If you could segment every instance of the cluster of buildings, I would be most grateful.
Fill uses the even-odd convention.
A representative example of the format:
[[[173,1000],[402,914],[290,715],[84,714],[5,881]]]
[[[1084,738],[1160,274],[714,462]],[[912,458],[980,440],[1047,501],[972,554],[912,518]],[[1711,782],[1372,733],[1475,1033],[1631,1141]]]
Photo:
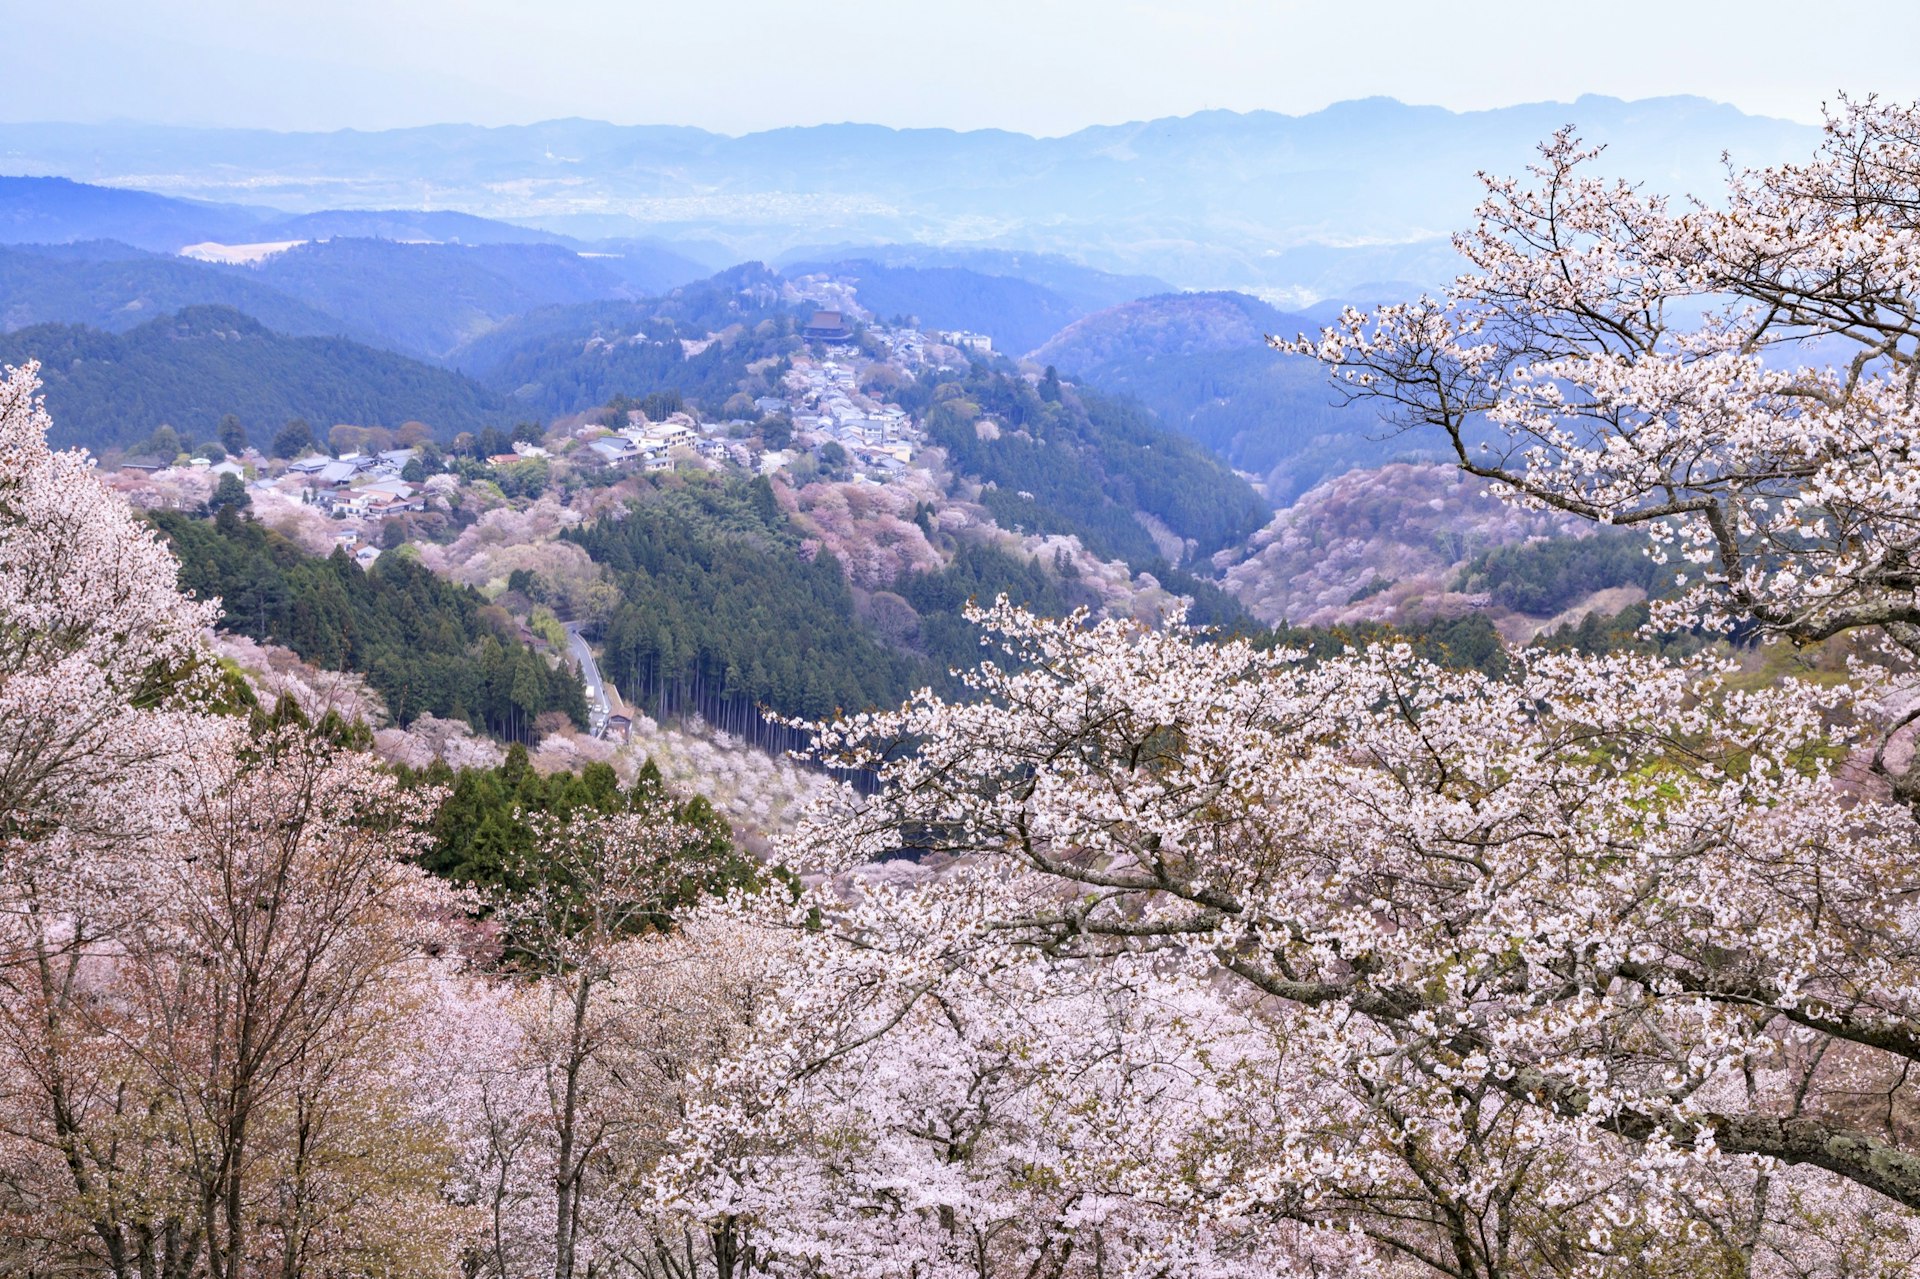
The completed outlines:
[[[987,335],[965,330],[938,331],[935,335],[940,342],[959,349],[984,354],[992,354],[992,339]]]
[[[647,472],[671,469],[670,451],[676,447],[696,447],[700,440],[694,429],[684,421],[669,420],[663,423],[648,423],[636,413],[631,413],[627,427],[589,442],[588,449],[609,465],[636,465]]]
[[[856,368],[833,358],[818,362],[797,358],[784,382],[785,398],[765,397],[755,405],[764,412],[785,412],[791,417],[797,437],[816,446],[830,442],[838,443],[866,470],[883,474],[901,471],[911,464],[921,437],[910,415],[898,405],[887,403],[859,390]]]
[[[407,448],[374,453],[347,453],[338,458],[316,453],[292,460],[287,466],[287,473],[307,477],[315,487],[346,487],[362,477],[373,479],[397,478],[407,463],[418,455],[418,449]]]
[[[327,493],[321,500],[335,516],[378,517],[425,510],[426,501],[420,487],[400,478],[406,464],[417,456],[417,449],[407,448],[367,454],[349,453],[336,459],[315,453],[289,462],[286,473],[306,478],[310,489]]]
[[[360,544],[358,531],[348,530],[335,535],[335,546],[347,551],[358,565],[365,569],[380,557],[381,551],[376,546]]]

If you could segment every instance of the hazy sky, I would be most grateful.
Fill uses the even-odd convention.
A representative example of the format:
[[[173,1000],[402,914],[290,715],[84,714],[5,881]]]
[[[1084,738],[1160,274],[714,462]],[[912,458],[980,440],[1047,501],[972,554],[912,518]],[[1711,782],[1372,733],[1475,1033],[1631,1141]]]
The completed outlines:
[[[1920,99],[1920,4],[1809,3],[1805,0],[1482,0],[1466,5],[1417,0],[1174,3],[1169,0],[680,0],[1,0],[9,55],[0,83],[0,120],[121,120],[301,129],[376,128],[447,121],[501,124],[575,115],[627,123],[691,124],[730,133],[851,119],[898,126],[997,127],[1042,134],[1215,107],[1305,113],[1342,99],[1381,94],[1463,110],[1600,92],[1628,98],[1692,92],[1755,112],[1811,121],[1836,90]]]

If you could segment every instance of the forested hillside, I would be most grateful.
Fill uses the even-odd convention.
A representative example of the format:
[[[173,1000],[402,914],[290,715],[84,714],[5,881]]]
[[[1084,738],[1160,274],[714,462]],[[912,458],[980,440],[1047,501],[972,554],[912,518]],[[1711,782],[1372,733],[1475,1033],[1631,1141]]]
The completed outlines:
[[[695,484],[654,494],[617,519],[604,520],[568,536],[615,573],[622,601],[603,630],[604,670],[631,701],[656,715],[695,711],[728,730],[772,741],[755,708],[764,706],[786,716],[815,716],[897,702],[918,672],[918,663],[881,645],[855,620],[853,599],[839,563],[825,553],[805,559],[767,482],[759,479]]]
[[[991,484],[980,499],[1003,527],[1076,534],[1100,555],[1144,564],[1163,555],[1136,512],[1150,514],[1203,557],[1248,535],[1263,523],[1267,508],[1246,484],[1198,446],[1161,428],[1131,403],[1096,394],[1070,395],[1049,381],[1035,388],[1021,378],[977,364],[962,380],[934,373],[901,395],[904,402],[924,414],[929,437],[946,449],[953,466]]]
[[[79,325],[119,332],[193,305],[218,305],[240,311],[274,331],[297,336],[332,335],[366,337],[351,324],[248,277],[204,263],[148,253],[116,242],[92,241],[73,244],[0,248],[0,332],[49,323]]]
[[[210,438],[221,418],[232,413],[261,440],[291,418],[395,427],[409,420],[425,421],[444,436],[503,422],[508,415],[501,399],[462,375],[341,338],[284,336],[227,307],[192,307],[117,335],[82,326],[43,325],[0,336],[0,365],[39,360],[48,404],[56,416],[55,443],[101,449],[132,445],[166,423],[196,438]]]
[[[222,628],[285,646],[319,667],[359,672],[383,698],[392,718],[403,725],[423,714],[466,721],[509,740],[529,740],[541,713],[555,710],[584,727],[587,713],[581,683],[569,665],[552,667],[514,634],[514,622],[477,593],[439,578],[406,552],[384,554],[365,571],[341,549],[322,559],[307,554],[291,541],[257,523],[227,514],[211,522],[178,512],[154,512],[149,518],[166,536],[181,562],[180,586],[202,598],[220,598],[223,608]]]
[[[630,295],[626,281],[595,260],[554,244],[418,244],[359,238],[307,243],[273,255],[256,266],[228,267],[380,337],[388,347],[419,357],[438,359],[509,318],[536,307]]]
[[[1265,336],[1317,332],[1320,325],[1239,293],[1171,294],[1130,302],[1085,317],[1051,337],[1033,357],[1101,390],[1132,395],[1155,413],[1163,425],[1196,440],[1236,466],[1268,477],[1270,495],[1277,501],[1288,501],[1323,479],[1354,467],[1433,454],[1433,443],[1388,436],[1375,411],[1344,408],[1317,365],[1303,358],[1278,354],[1266,345]]]
[[[793,745],[800,739],[761,719],[761,710],[802,718],[897,704],[919,686],[959,692],[953,673],[978,661],[982,632],[962,615],[970,603],[989,603],[1004,593],[1013,602],[1056,617],[1101,601],[1067,569],[973,540],[954,545],[949,563],[936,570],[905,570],[884,590],[857,597],[832,554],[804,545],[766,480],[736,478],[677,483],[648,491],[625,512],[565,535],[615,574],[621,601],[602,629],[603,669],[634,705],[655,716],[691,713],[764,746]]]
[[[783,300],[780,278],[758,264],[747,264],[640,302],[598,302],[533,310],[455,352],[452,363],[526,410],[558,415],[604,404],[616,397],[672,390],[716,416],[747,374],[747,364],[796,349],[798,308]]]

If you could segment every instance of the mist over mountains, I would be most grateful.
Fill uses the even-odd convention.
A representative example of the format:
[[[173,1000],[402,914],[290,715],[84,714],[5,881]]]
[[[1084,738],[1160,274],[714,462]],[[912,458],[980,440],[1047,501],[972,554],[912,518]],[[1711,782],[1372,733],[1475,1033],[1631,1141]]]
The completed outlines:
[[[70,439],[98,446],[129,443],[161,423],[202,427],[230,409],[261,421],[293,415],[388,424],[424,417],[445,434],[521,414],[580,413],[616,395],[672,390],[718,414],[764,343],[737,337],[768,320],[791,326],[815,304],[990,335],[995,353],[1033,359],[1090,388],[1125,396],[1286,501],[1347,468],[1428,455],[1368,414],[1342,410],[1317,366],[1275,355],[1263,336],[1314,329],[1342,302],[1391,301],[1443,283],[1458,268],[1446,232],[1466,223],[1480,191],[1475,169],[1520,170],[1540,140],[1568,123],[1609,150],[1602,167],[1666,190],[1711,189],[1723,159],[1762,164],[1807,150],[1813,130],[1692,98],[1584,99],[1462,114],[1371,98],[1300,117],[1222,112],[1083,130],[1063,138],[833,124],[744,136],[566,120],[514,129],[461,126],[322,134],[114,125],[0,124],[0,207],[0,345],[8,359],[38,358]],[[191,395],[187,369],[212,389]]]
[[[1671,191],[1709,189],[1727,152],[1737,163],[1764,164],[1807,151],[1815,130],[1687,96],[1630,102],[1588,95],[1572,103],[1539,103],[1464,114],[1377,98],[1341,103],[1307,116],[1221,112],[1085,129],[1063,137],[835,124],[729,137],[697,129],[564,120],[501,129],[461,125],[323,134],[127,125],[0,124],[0,171],[54,175],[208,201],[205,238],[291,238],[285,217],[350,207],[462,212],[588,240],[641,235],[717,247],[733,260],[773,259],[806,246],[911,243],[1054,252],[1107,271],[1153,275],[1181,288],[1239,288],[1298,306],[1373,282],[1441,279],[1452,270],[1444,235],[1466,218],[1479,192],[1475,170],[1519,171],[1537,142],[1568,123],[1609,150],[1608,169]],[[248,224],[250,205],[271,205],[277,212]]]

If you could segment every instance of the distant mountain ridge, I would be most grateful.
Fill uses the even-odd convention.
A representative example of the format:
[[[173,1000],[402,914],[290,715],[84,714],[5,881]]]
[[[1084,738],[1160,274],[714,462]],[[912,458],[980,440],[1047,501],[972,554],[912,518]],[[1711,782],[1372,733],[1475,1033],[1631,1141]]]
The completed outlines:
[[[1124,302],[1068,325],[1031,353],[1034,361],[1076,371],[1105,364],[1153,356],[1187,355],[1263,344],[1267,334],[1292,334],[1312,326],[1302,317],[1289,315],[1257,298],[1229,291],[1166,293]]]
[[[1060,138],[845,124],[774,130],[735,138],[695,129],[564,120],[504,128],[450,125],[366,133],[303,134],[119,125],[0,125],[0,168],[142,187],[213,201],[257,200],[299,213],[335,206],[444,208],[598,238],[619,234],[718,240],[738,259],[769,259],[806,244],[909,243],[1063,253],[1090,267],[1157,276],[1181,287],[1240,287],[1309,301],[1367,280],[1419,278],[1445,256],[1444,234],[1466,219],[1479,191],[1475,171],[1520,172],[1538,141],[1571,122],[1588,141],[1609,146],[1609,170],[1671,191],[1716,187],[1722,151],[1741,163],[1767,163],[1806,152],[1816,130],[1687,96],[1629,102],[1590,95],[1571,103],[1533,103],[1463,114],[1375,97],[1300,116],[1223,111],[1086,129]]]
[[[704,265],[662,244],[631,240],[587,248],[559,235],[449,212],[337,210],[288,218],[270,210],[233,208],[46,178],[0,178],[0,332],[42,323],[83,324],[118,331],[189,305],[232,306],[289,335],[343,335],[435,361],[515,315],[546,306],[657,295],[711,273]],[[206,245],[288,245],[246,261],[227,261]],[[175,255],[195,245],[193,259]]]
[[[219,304],[244,312],[269,328],[294,336],[341,335],[374,340],[352,324],[275,289],[248,274],[181,258],[149,253],[116,242],[90,241],[63,245],[0,246],[0,333],[46,323],[81,324],[118,333],[188,306]]]
[[[269,257],[258,265],[228,268],[348,322],[358,330],[377,334],[385,345],[418,358],[443,359],[459,346],[514,316],[537,307],[638,296],[618,274],[564,246],[544,243],[426,244],[355,238],[309,242]]]
[[[267,439],[290,418],[305,417],[320,431],[334,423],[397,426],[409,420],[425,421],[442,437],[502,422],[507,416],[503,401],[463,375],[338,337],[292,337],[272,332],[250,317],[226,307],[198,305],[118,334],[73,325],[41,325],[0,336],[0,366],[39,360],[45,393],[55,424],[51,439],[56,446],[82,445],[97,450],[132,445],[165,423],[195,438],[210,438],[223,415],[236,414],[256,439]]]
[[[169,253],[199,241],[254,240],[259,229],[278,214],[273,210],[179,199],[142,190],[80,182],[57,176],[0,176],[0,244],[53,244],[90,241],[118,241],[143,250]]]
[[[1246,294],[1218,291],[1164,295],[1135,300],[1088,315],[1063,329],[1032,353],[1033,361],[1056,366],[1061,374],[1108,392],[1132,395],[1153,412],[1163,426],[1199,441],[1237,467],[1264,476],[1268,498],[1285,503],[1325,479],[1354,467],[1439,456],[1436,440],[1394,435],[1368,406],[1344,406],[1317,362],[1276,352],[1265,343],[1268,334],[1287,336],[1320,328],[1318,318],[1288,313]]]

